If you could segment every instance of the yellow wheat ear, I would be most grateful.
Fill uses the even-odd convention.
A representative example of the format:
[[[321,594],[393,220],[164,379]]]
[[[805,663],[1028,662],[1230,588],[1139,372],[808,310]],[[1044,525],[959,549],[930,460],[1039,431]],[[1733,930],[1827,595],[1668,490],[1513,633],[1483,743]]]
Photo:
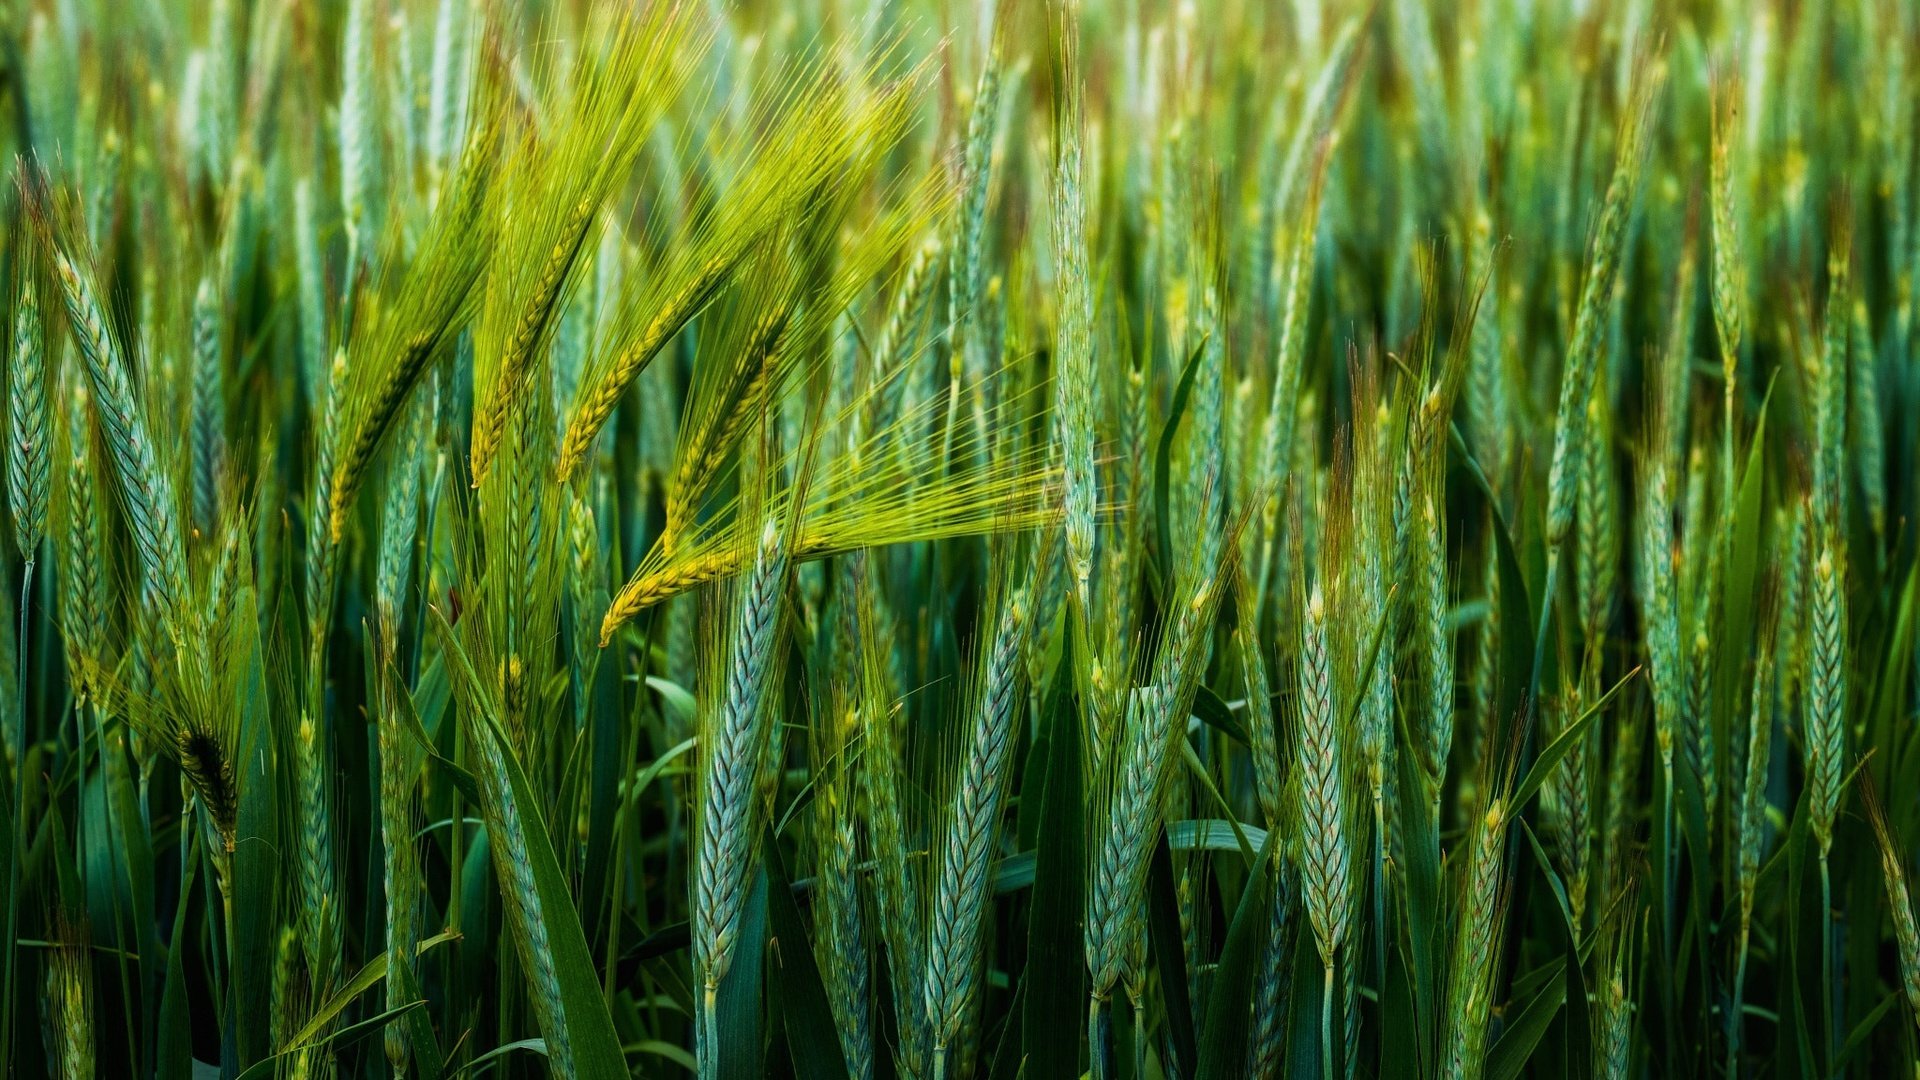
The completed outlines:
[[[579,57],[567,86],[555,89],[557,118],[551,135],[530,134],[507,164],[502,193],[501,236],[493,252],[476,327],[474,358],[475,404],[472,437],[472,469],[476,482],[487,476],[503,436],[509,399],[543,371],[559,316],[588,263],[587,239],[604,204],[625,182],[649,134],[678,97],[706,43],[679,5],[655,4],[642,16],[597,11],[594,26],[610,42],[603,51],[586,51]]]
[[[582,374],[559,451],[558,474],[563,483],[575,474],[625,392],[658,352],[738,276],[759,244],[798,218],[836,222],[835,207],[843,209],[860,193],[905,132],[916,93],[924,83],[924,68],[880,88],[870,88],[871,70],[852,77],[820,64],[797,71],[794,88],[780,91],[758,106],[768,117],[766,126],[751,125],[736,181],[682,241],[658,274],[651,275],[641,301],[625,304],[605,347],[596,351]]]
[[[430,362],[452,346],[465,326],[475,288],[495,244],[499,222],[494,189],[502,139],[500,115],[484,114],[428,222],[416,256],[388,282],[376,287],[354,327],[347,352],[350,360],[343,391],[328,520],[332,538],[337,542],[373,459]]]
[[[802,561],[869,547],[1023,530],[1052,521],[1058,516],[1057,499],[1049,504],[1049,492],[1057,490],[1058,471],[1045,444],[985,454],[986,436],[967,424],[950,445],[934,423],[944,412],[945,401],[935,398],[918,404],[880,431],[818,441],[836,449],[811,466],[809,483],[799,492],[791,526],[790,559]],[[661,536],[611,603],[602,624],[602,646],[610,642],[615,631],[641,611],[690,588],[737,572],[750,545],[743,539],[757,526],[741,514],[741,500],[730,495],[706,506],[702,520],[679,536]],[[852,433],[877,387],[844,406],[826,422],[829,430]],[[794,473],[802,451],[795,451],[772,472]],[[1034,390],[1004,405],[1011,413],[1039,395]],[[793,488],[768,497],[793,500]],[[969,463],[957,468],[942,466],[953,461]]]

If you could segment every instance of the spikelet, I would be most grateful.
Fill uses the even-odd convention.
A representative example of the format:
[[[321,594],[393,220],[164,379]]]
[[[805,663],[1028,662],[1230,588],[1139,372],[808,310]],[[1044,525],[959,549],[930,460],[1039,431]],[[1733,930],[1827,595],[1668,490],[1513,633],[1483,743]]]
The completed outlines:
[[[47,1056],[51,1075],[61,1080],[91,1080],[95,1075],[94,1018],[93,985],[90,949],[78,931],[68,929],[48,954],[45,983],[45,1008],[48,1036]]]
[[[1916,916],[1908,884],[1905,859],[1895,838],[1885,810],[1872,783],[1863,778],[1861,794],[1876,840],[1899,959],[1900,986],[1915,1023],[1920,1026],[1920,919]]]
[[[1158,776],[1153,758],[1155,721],[1171,711],[1169,689],[1155,685],[1135,688],[1129,695],[1120,733],[1122,744],[1112,767],[1116,772],[1115,787],[1108,802],[1106,828],[1096,828],[1099,848],[1089,886],[1086,944],[1094,1001],[1105,1001],[1130,970],[1132,955],[1141,948],[1144,929],[1137,899],[1144,888],[1145,863],[1139,838],[1153,824],[1148,815],[1158,803]]]
[[[1068,562],[1079,610],[1084,614],[1091,611],[1090,584],[1094,564],[1096,487],[1094,409],[1093,287],[1089,267],[1089,235],[1084,187],[1082,92],[1075,64],[1072,19],[1063,24],[1063,77],[1069,82],[1054,119],[1056,144],[1051,193],[1053,255],[1058,283],[1058,327],[1056,332],[1054,422],[1062,466],[1062,503]]]
[[[1847,623],[1842,560],[1837,527],[1830,517],[1822,528],[1809,579],[1810,598],[1807,628],[1808,670],[1804,709],[1806,766],[1808,775],[1810,826],[1823,861],[1832,847],[1834,823],[1839,812],[1846,747],[1846,647]]]
[[[46,350],[40,320],[37,293],[30,274],[22,282],[13,318],[12,353],[9,375],[7,481],[15,540],[24,561],[31,565],[46,531],[50,490],[50,428],[48,421]]]
[[[935,1075],[959,1070],[944,1063],[955,1060],[978,989],[982,927],[987,907],[988,871],[998,832],[1000,806],[1015,740],[1021,653],[1027,629],[1026,596],[1017,594],[1003,599],[990,646],[984,647],[971,724],[962,747],[939,857],[923,982]]]
[[[1268,828],[1280,828],[1284,803],[1284,764],[1273,706],[1267,667],[1259,634],[1257,608],[1253,600],[1253,586],[1243,566],[1237,566],[1235,575],[1237,624],[1234,639],[1241,661],[1247,696],[1247,710],[1257,803]]]
[[[1290,468],[1300,416],[1300,396],[1307,339],[1308,288],[1312,270],[1325,162],[1324,154],[1286,248],[1284,279],[1280,288],[1282,302],[1280,338],[1275,358],[1272,395],[1262,427],[1257,491],[1265,491],[1274,502],[1265,522],[1267,562],[1277,550],[1274,528],[1278,515],[1277,482],[1284,477],[1296,480]]]
[[[328,528],[336,448],[338,444],[341,398],[349,370],[344,349],[333,356],[314,439],[314,460],[308,504],[308,542],[303,591],[308,623],[309,668],[308,707],[318,702],[321,690],[324,638],[329,628],[334,600],[334,580],[338,559],[338,544]]]
[[[291,925],[282,925],[274,943],[270,1012],[274,1046],[284,1046],[293,1042],[306,1009],[306,997],[297,933]],[[293,1054],[285,1072],[290,1077],[303,1078],[309,1075],[311,1062],[308,1053]]]
[[[549,135],[528,144],[508,165],[502,198],[509,208],[495,252],[475,336],[476,399],[471,453],[476,484],[487,475],[505,430],[509,405],[543,359],[561,316],[586,264],[580,257],[603,203],[631,169],[642,142],[678,94],[695,52],[688,42],[689,24],[680,5],[651,4],[644,13],[604,8],[591,20],[589,40],[608,44],[584,50],[578,58],[566,102]]]
[[[1767,617],[1759,622],[1760,630],[1746,730],[1740,801],[1736,809],[1738,850],[1737,877],[1742,928],[1749,924],[1767,832],[1767,785],[1771,769],[1771,740],[1775,714],[1777,686],[1772,628]]]
[[[1610,1080],[1627,1080],[1632,1076],[1631,1061],[1634,1004],[1630,991],[1634,983],[1629,969],[1635,889],[1628,883],[1614,904],[1620,915],[1605,933],[1600,953],[1599,970],[1601,982],[1594,995],[1596,1026],[1594,1074]]]
[[[371,309],[356,316],[349,353],[356,358],[340,404],[339,432],[329,499],[329,525],[333,540],[340,540],[355,498],[376,453],[429,363],[455,342],[473,290],[491,252],[497,220],[490,204],[489,187],[500,142],[496,123],[482,123],[472,136],[419,242],[416,254],[391,289],[391,298],[374,297]]]
[[[1579,528],[1576,573],[1580,620],[1590,664],[1596,662],[1611,618],[1614,595],[1618,539],[1611,439],[1611,415],[1603,388],[1597,385],[1589,403],[1585,425],[1587,444],[1582,452],[1578,499]]]
[[[1744,1028],[1743,1004],[1749,946],[1760,867],[1768,833],[1767,814],[1769,807],[1767,791],[1771,770],[1771,742],[1780,689],[1775,662],[1777,600],[1771,588],[1762,598],[1757,640],[1758,654],[1755,661],[1747,723],[1737,734],[1733,760],[1739,782],[1739,802],[1734,806],[1735,880],[1739,910],[1732,1006],[1727,1021],[1727,1058],[1729,1067],[1737,1071]]]
[[[1321,586],[1314,584],[1302,611],[1297,768],[1301,827],[1300,876],[1308,915],[1321,961],[1330,971],[1347,933],[1352,883],[1347,786],[1346,736],[1339,728],[1328,642],[1327,613]]]
[[[1581,430],[1599,361],[1600,337],[1624,255],[1623,240],[1644,168],[1643,156],[1655,102],[1664,76],[1661,66],[1640,73],[1633,101],[1623,115],[1612,176],[1598,223],[1561,381],[1548,486],[1547,539],[1556,549],[1573,524],[1579,457],[1584,441]]]
[[[424,401],[414,405],[406,444],[393,460],[381,519],[380,550],[375,589],[376,626],[373,637],[381,673],[378,680],[379,821],[383,853],[382,876],[386,913],[386,948],[389,971],[412,965],[416,940],[416,907],[422,879],[415,846],[415,791],[419,754],[411,734],[406,730],[402,711],[412,707],[399,673],[398,640],[418,522],[420,459],[427,411]],[[405,1022],[390,1021],[384,1034],[384,1051],[396,1075],[404,1075],[409,1047]],[[391,976],[386,980],[388,1008],[406,1005],[405,983]]]
[[[871,985],[869,956],[859,884],[857,755],[863,750],[858,741],[864,719],[854,678],[841,677],[834,682],[824,704],[825,716],[815,716],[814,771],[818,789],[815,819],[819,889],[814,924],[814,953],[822,971],[848,1074],[854,1080],[871,1080],[875,1050],[869,1007]],[[836,643],[837,665],[843,671],[857,671],[859,662],[858,576],[865,570],[853,568],[858,556],[849,556],[836,583],[837,622],[849,640]]]
[[[980,317],[985,243],[985,221],[991,181],[992,150],[998,121],[1000,88],[1003,80],[1003,54],[998,36],[992,39],[969,104],[960,160],[959,190],[960,200],[953,222],[953,233],[948,245],[948,341],[950,353],[950,398],[947,423],[952,424],[963,384],[980,380],[986,365],[986,350],[974,329]]]
[[[185,555],[172,476],[159,466],[144,413],[138,405],[128,371],[129,364],[107,323],[98,298],[90,265],[67,247],[70,235],[49,217],[50,212],[31,180],[22,176],[20,187],[53,268],[64,302],[71,331],[84,361],[101,430],[127,512],[126,519],[133,536],[145,589],[168,626],[184,615],[180,606],[187,583]]]
[[[1885,439],[1880,401],[1880,366],[1864,302],[1856,300],[1852,308],[1852,329],[1851,396],[1847,419],[1859,487],[1876,542],[1886,535],[1887,497],[1885,469]]]
[[[570,1079],[576,1075],[557,970],[528,853],[528,829],[546,828],[537,806],[521,806],[507,771],[508,756],[516,752],[504,737],[503,690],[500,680],[481,674],[495,669],[490,660],[492,643],[485,627],[466,629],[482,620],[462,620],[462,631],[456,631],[436,607],[435,636],[452,669],[453,689],[464,713],[469,714],[481,809],[501,898],[505,924],[521,968],[529,982],[528,992],[537,1025],[547,1045],[548,1066],[555,1075]]]
[[[794,509],[797,520],[787,556],[799,563],[864,547],[1012,531],[1042,524],[1057,512],[1035,497],[1053,483],[1058,471],[1046,464],[1043,448],[1010,448],[978,464],[943,473],[938,466],[944,449],[937,437],[923,436],[904,454],[879,454],[872,451],[898,433],[917,429],[917,416],[901,417],[890,432],[868,433],[860,447],[848,448],[815,466],[816,477]],[[613,599],[602,622],[601,642],[604,647],[620,627],[648,607],[697,585],[735,573],[741,568],[743,533],[751,526],[736,495],[710,501],[705,516],[681,535],[658,540]],[[862,404],[857,402],[818,426],[827,431],[842,429]],[[798,457],[782,462],[781,469],[791,469]],[[974,443],[955,445],[969,451]]]
[[[1654,708],[1656,742],[1664,769],[1671,770],[1680,715],[1684,674],[1675,597],[1674,548],[1669,474],[1665,466],[1656,461],[1644,464],[1639,486],[1642,494],[1639,593],[1642,629],[1645,635]]]
[[[328,393],[316,439],[313,491],[309,495],[309,526],[305,581],[308,639],[305,697],[301,715],[295,727],[294,761],[300,834],[299,856],[303,944],[308,961],[311,985],[317,993],[329,993],[339,952],[339,916],[333,850],[333,817],[327,783],[331,774],[328,767],[329,733],[325,709],[326,643],[331,624],[337,548],[328,535],[326,521],[338,402],[346,370],[345,355],[336,354],[328,384]]]
[[[1144,946],[1144,892],[1147,861],[1158,832],[1168,778],[1179,757],[1176,747],[1205,669],[1214,617],[1225,589],[1222,566],[1213,561],[1235,547],[1229,538],[1194,543],[1189,561],[1176,582],[1178,605],[1170,611],[1145,686],[1134,689],[1127,702],[1116,755],[1101,778],[1110,782],[1091,812],[1093,847],[1085,936],[1094,1002],[1106,1001],[1122,976],[1133,974],[1132,959]]]
[[[328,341],[325,269],[315,213],[313,189],[309,179],[302,178],[294,184],[294,243],[297,280],[299,338],[304,387],[316,414],[324,405],[331,358]]]
[[[1254,998],[1254,1020],[1248,1067],[1251,1076],[1264,1078],[1280,1076],[1280,1060],[1285,1041],[1284,1025],[1288,1019],[1293,989],[1290,973],[1297,930],[1291,915],[1294,904],[1287,862],[1277,845],[1275,851],[1276,891]]]
[[[1452,632],[1448,624],[1451,601],[1445,567],[1447,538],[1445,516],[1439,501],[1444,496],[1436,477],[1421,494],[1414,544],[1418,569],[1419,612],[1416,616],[1426,693],[1425,741],[1420,751],[1436,800],[1445,779],[1453,739],[1455,686]]]
[[[341,199],[350,250],[349,273],[357,272],[356,260],[370,233],[368,198],[375,185],[376,106],[372,98],[376,91],[374,69],[374,12],[372,0],[349,0],[342,30],[341,92],[338,108],[338,134]]]
[[[1356,748],[1374,810],[1374,823],[1381,852],[1388,851],[1387,818],[1388,789],[1395,776],[1392,679],[1395,663],[1393,632],[1383,635],[1371,668],[1367,670],[1370,631],[1397,612],[1389,593],[1389,579],[1398,580],[1396,527],[1393,519],[1397,485],[1387,448],[1395,427],[1388,402],[1381,397],[1371,419],[1354,427],[1349,532],[1338,552],[1345,560],[1334,580],[1333,602],[1353,616],[1329,623],[1338,663],[1336,676],[1358,696]],[[1367,392],[1356,380],[1355,411],[1363,410]]]
[[[196,291],[192,316],[191,387],[191,421],[192,465],[191,504],[193,529],[199,535],[212,536],[225,456],[225,423],[221,312],[212,277],[203,275]]]
[[[1602,870],[1598,879],[1605,895],[1610,895],[1625,884],[1629,856],[1634,842],[1636,815],[1639,809],[1637,787],[1643,739],[1643,724],[1639,709],[1617,710],[1611,750],[1608,760],[1606,784],[1606,814],[1602,839]]]
[[[101,662],[108,642],[105,550],[98,470],[93,452],[93,413],[83,375],[70,374],[67,391],[68,403],[65,443],[68,452],[67,495],[63,506],[64,520],[59,531],[61,587],[59,593],[63,638],[67,651],[69,681],[76,691],[76,705],[85,704],[92,696],[91,670]]]
[[[606,600],[605,575],[600,556],[601,550],[600,533],[592,499],[588,493],[574,492],[568,497],[566,530],[569,561],[567,577],[568,594],[573,610],[573,629],[568,655],[574,689],[576,730],[584,730],[588,717],[592,665],[597,661],[597,651],[594,646],[596,626],[591,613],[603,610]]]
[[[1739,354],[1742,342],[1745,296],[1745,275],[1738,233],[1738,218],[1733,187],[1735,175],[1733,152],[1740,86],[1737,75],[1716,79],[1713,96],[1709,185],[1710,189],[1710,218],[1713,253],[1711,264],[1711,301],[1726,387],[1729,417],[1738,386]]]
[[[857,575],[855,593],[860,610],[858,676],[865,742],[860,773],[860,812],[866,827],[867,851],[874,863],[873,888],[877,928],[885,944],[889,969],[893,976],[891,997],[896,1017],[914,1018],[900,1042],[909,1075],[920,1075],[923,1056],[918,1018],[925,1017],[924,997],[920,990],[925,945],[919,920],[922,910],[920,880],[909,860],[914,836],[907,813],[909,793],[908,757],[904,739],[903,707],[896,704],[888,687],[888,645],[877,624],[878,592],[870,574]]]
[[[886,430],[905,407],[911,409],[915,374],[906,367],[913,361],[931,306],[934,287],[939,280],[940,243],[937,234],[930,233],[915,250],[899,279],[887,317],[873,345],[870,384],[877,389],[869,397],[852,445],[859,446],[866,434]]]
[[[1848,345],[1852,314],[1850,283],[1851,225],[1845,200],[1835,211],[1834,235],[1830,243],[1827,266],[1829,287],[1820,349],[1807,352],[1807,389],[1813,415],[1814,448],[1813,512],[1816,523],[1844,517],[1844,465],[1849,353]]]
[[[664,345],[713,300],[766,239],[813,206],[850,198],[858,187],[856,179],[875,167],[901,136],[917,75],[864,97],[829,80],[803,75],[804,88],[777,104],[776,130],[764,137],[716,214],[676,248],[670,263],[646,282],[642,301],[625,305],[606,343],[596,351],[582,375],[560,446],[555,475],[564,482],[580,467],[626,391]],[[815,317],[830,321],[836,310],[814,312]]]
[[[375,605],[381,633],[393,641],[399,632],[418,535],[421,485],[431,412],[429,401],[421,400],[412,407],[404,439],[390,465],[381,520],[379,553],[375,577]]]
[[[764,518],[750,573],[742,584],[731,630],[732,642],[721,699],[706,720],[707,732],[703,734],[698,833],[692,899],[694,956],[702,1009],[697,1042],[701,1062],[710,1064],[716,1052],[715,1012],[719,987],[734,958],[758,830],[752,811],[770,755],[764,704],[773,675],[790,542],[773,516]]]
[[[1484,208],[1474,212],[1469,269],[1471,280],[1487,280],[1492,309],[1474,321],[1470,346],[1469,379],[1466,394],[1467,413],[1475,451],[1488,466],[1489,479],[1496,485],[1501,484],[1508,471],[1505,463],[1510,459],[1513,436],[1511,392],[1503,346],[1501,318],[1503,270],[1492,239],[1492,222]]]
[[[438,187],[438,171],[443,169],[459,144],[461,130],[465,120],[467,85],[469,81],[471,0],[438,0],[429,73],[428,112],[424,144],[433,186]]]
[[[1476,636],[1474,663],[1472,669],[1473,723],[1468,730],[1467,759],[1473,767],[1464,774],[1461,791],[1463,808],[1471,814],[1480,796],[1477,777],[1483,772],[1483,758],[1502,719],[1497,715],[1501,649],[1500,590],[1498,547],[1490,534],[1483,546],[1482,586],[1485,594],[1486,612]],[[1489,527],[1493,523],[1489,509]]]
[[[379,821],[383,855],[381,883],[385,900],[386,952],[390,972],[412,965],[417,941],[416,907],[423,883],[415,841],[415,779],[418,755],[411,734],[404,730],[400,710],[411,707],[398,700],[406,689],[398,683],[398,673],[389,669],[382,680],[383,701],[378,724],[379,776]],[[406,1025],[397,1019],[389,1023],[384,1034],[384,1052],[396,1075],[403,1074],[409,1045]],[[407,1005],[406,983],[391,974],[387,980],[387,1008],[394,1009]]]
[[[1495,983],[1500,967],[1500,926],[1506,909],[1503,858],[1507,821],[1505,801],[1496,796],[1472,831],[1468,859],[1462,880],[1461,906],[1449,978],[1447,1055],[1442,1074],[1450,1080],[1472,1080],[1482,1074]]]

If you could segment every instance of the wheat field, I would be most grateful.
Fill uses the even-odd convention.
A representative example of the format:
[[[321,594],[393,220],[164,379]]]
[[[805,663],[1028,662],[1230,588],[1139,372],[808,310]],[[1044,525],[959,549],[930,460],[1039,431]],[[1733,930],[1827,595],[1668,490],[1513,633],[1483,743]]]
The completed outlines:
[[[26,1077],[792,1077],[829,1080],[1920,1076],[1920,534],[1920,8],[1905,0],[16,0],[0,6],[0,310],[7,339],[0,619],[0,1073]]]

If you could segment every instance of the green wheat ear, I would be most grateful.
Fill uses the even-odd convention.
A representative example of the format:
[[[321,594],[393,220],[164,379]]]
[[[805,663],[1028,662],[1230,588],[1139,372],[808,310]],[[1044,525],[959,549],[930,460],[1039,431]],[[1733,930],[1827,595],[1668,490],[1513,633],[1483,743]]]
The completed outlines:
[[[959,1049],[959,1041],[978,994],[979,951],[988,895],[988,875],[1015,738],[1022,647],[1029,623],[1026,589],[1011,594],[1004,584],[993,636],[984,640],[972,718],[958,752],[957,767],[936,874],[923,985],[936,1075]]]
[[[1562,375],[1548,485],[1547,538],[1555,545],[1568,534],[1573,519],[1582,425],[1599,361],[1601,328],[1624,257],[1622,249],[1627,224],[1645,169],[1643,158],[1665,72],[1664,64],[1651,60],[1652,67],[1639,73],[1633,102],[1623,113],[1613,172],[1595,231],[1591,255]]]
[[[310,1080],[481,1074],[901,1077],[1519,1076],[1565,1072],[1569,1053],[1606,1078],[1913,1073],[1920,1044],[1920,914],[1913,891],[1919,443],[1909,433],[1920,368],[1920,13],[1892,0],[1687,4],[1668,46],[1662,4],[999,0],[88,2],[17,3],[0,51],[16,196],[4,258],[6,551],[1,573],[0,1075],[171,1077],[193,1058]]]
[[[1900,986],[1915,1023],[1920,1026],[1920,921],[1916,915],[1908,885],[1906,859],[1888,821],[1886,812],[1871,781],[1863,774],[1861,795],[1876,841],[1899,960]]]
[[[17,184],[65,305],[68,325],[86,368],[95,409],[134,540],[144,584],[166,620],[184,617],[180,606],[187,586],[184,540],[178,522],[172,474],[162,468],[155,454],[147,418],[139,404],[129,375],[129,363],[107,323],[90,267],[71,227],[64,223],[72,216],[58,196],[50,203],[41,179],[23,172]]]
[[[23,560],[33,563],[41,539],[46,535],[50,482],[50,430],[48,419],[46,356],[35,286],[30,277],[22,283],[14,314],[9,382],[8,493],[16,540]]]

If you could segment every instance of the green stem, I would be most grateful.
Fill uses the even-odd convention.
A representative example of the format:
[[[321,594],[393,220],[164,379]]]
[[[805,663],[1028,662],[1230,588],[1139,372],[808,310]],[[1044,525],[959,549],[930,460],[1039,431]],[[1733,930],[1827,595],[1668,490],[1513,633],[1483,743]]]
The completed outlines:
[[[701,1017],[696,1040],[696,1055],[699,1066],[699,1075],[703,1077],[715,1075],[718,1066],[717,1049],[714,1043],[717,1026],[717,987],[709,985],[704,988]]]
[[[1833,980],[1838,976],[1834,969],[1832,952],[1833,934],[1830,877],[1828,853],[1823,850],[1819,857],[1821,885],[1821,906],[1820,911],[1822,966],[1821,991],[1823,1032],[1822,1037],[1826,1056],[1825,1071],[1828,1076],[1833,1076],[1836,1055]]]
[[[1750,931],[1750,918],[1743,915],[1740,928],[1736,967],[1734,977],[1731,1006],[1728,1018],[1727,1076],[1734,1077],[1739,1075],[1737,1068],[1743,1025],[1743,995]]]
[[[1143,987],[1140,992],[1130,993],[1134,1020],[1134,1029],[1132,1035],[1133,1077],[1145,1077],[1146,1045],[1146,1017]]]
[[[1110,1080],[1113,1074],[1109,1001],[1098,994],[1093,994],[1089,1000],[1088,1034],[1089,1040],[1089,1063],[1092,1080]]]
[[[1386,879],[1385,868],[1387,856],[1383,793],[1381,786],[1376,786],[1374,794],[1375,812],[1375,831],[1373,881],[1374,951],[1377,985],[1383,989],[1386,985],[1386,966],[1385,885]],[[1381,1075],[1385,1072],[1386,1043],[1383,1039],[1380,1049],[1381,1057]]]
[[[0,1069],[11,1075],[11,1037],[13,1026],[14,952],[20,891],[20,866],[25,846],[25,772],[27,705],[28,604],[35,564],[30,556],[25,563],[18,616],[19,626],[16,661],[18,685],[12,803],[13,831],[8,859],[8,885],[4,939],[0,939],[0,1010]]]
[[[1330,960],[1323,967],[1323,992],[1321,1016],[1321,1070],[1323,1080],[1333,1080],[1334,1066],[1332,1035],[1332,1017],[1334,970],[1334,965]]]
[[[1662,915],[1662,957],[1667,970],[1674,970],[1674,924],[1676,913],[1675,877],[1677,873],[1673,811],[1674,783],[1672,752],[1666,748],[1662,753],[1663,787],[1661,806],[1662,825],[1661,886],[1663,894]],[[1671,981],[1661,980],[1667,1007],[1661,1009],[1668,1047],[1673,1047],[1674,1032],[1673,1027],[1674,1013]]]
[[[1676,902],[1674,879],[1677,874],[1673,812],[1674,788],[1673,763],[1670,752],[1663,754],[1662,828],[1663,834],[1662,861],[1663,917],[1663,947],[1668,959],[1671,960]]]

